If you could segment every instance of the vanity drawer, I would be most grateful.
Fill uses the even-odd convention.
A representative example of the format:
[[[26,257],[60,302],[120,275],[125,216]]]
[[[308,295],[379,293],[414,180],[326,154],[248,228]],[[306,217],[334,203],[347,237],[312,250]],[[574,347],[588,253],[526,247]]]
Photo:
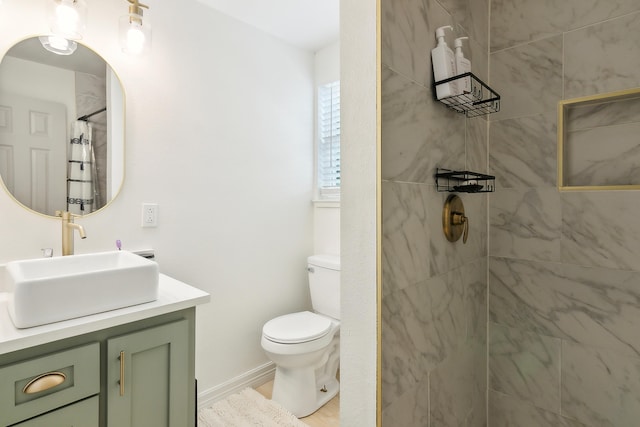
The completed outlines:
[[[85,400],[45,414],[21,423],[13,425],[16,427],[41,427],[45,426],[52,427],[64,426],[73,427],[99,427],[99,400],[98,395]]]
[[[38,357],[0,368],[0,425],[4,426],[24,420],[69,404],[98,393],[100,389],[100,343],[93,343],[68,350]]]

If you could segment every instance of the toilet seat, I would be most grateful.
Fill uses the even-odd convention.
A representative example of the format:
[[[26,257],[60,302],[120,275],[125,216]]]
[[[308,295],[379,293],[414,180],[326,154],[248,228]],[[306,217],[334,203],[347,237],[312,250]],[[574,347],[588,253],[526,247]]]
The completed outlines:
[[[294,344],[307,342],[316,340],[328,334],[332,326],[331,320],[329,318],[307,311],[280,316],[269,321],[263,326],[263,333],[264,337],[273,342],[285,344]]]

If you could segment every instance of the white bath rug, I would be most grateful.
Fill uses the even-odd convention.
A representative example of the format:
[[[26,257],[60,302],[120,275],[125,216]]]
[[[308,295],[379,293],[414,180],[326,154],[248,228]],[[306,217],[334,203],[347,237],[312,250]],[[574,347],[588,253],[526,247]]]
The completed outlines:
[[[247,388],[242,391],[215,403],[211,407],[200,410],[198,416],[198,427],[249,427],[253,426],[268,427],[309,427],[277,403],[267,399],[252,388]]]

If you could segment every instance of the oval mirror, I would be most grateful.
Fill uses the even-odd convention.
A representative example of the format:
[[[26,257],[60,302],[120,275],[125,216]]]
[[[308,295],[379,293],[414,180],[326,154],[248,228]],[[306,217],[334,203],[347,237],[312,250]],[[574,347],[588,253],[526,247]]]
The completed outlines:
[[[106,206],[119,193],[124,177],[124,95],[120,81],[106,61],[91,49],[81,45],[70,55],[59,55],[46,50],[37,36],[19,42],[8,51],[0,64],[0,174],[4,187],[20,204],[38,213],[53,216],[56,211],[69,211],[77,215],[89,214]]]

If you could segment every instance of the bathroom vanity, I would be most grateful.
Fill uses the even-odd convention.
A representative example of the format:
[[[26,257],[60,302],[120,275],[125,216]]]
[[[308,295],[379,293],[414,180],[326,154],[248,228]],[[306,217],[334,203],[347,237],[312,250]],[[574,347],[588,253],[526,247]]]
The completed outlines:
[[[158,300],[152,302],[69,320],[26,329],[15,329],[8,314],[6,295],[0,292],[0,426],[15,426],[25,427],[69,425],[76,427],[126,427],[167,426],[178,427],[195,426],[195,306],[210,301],[207,293],[166,276],[160,275]]]

